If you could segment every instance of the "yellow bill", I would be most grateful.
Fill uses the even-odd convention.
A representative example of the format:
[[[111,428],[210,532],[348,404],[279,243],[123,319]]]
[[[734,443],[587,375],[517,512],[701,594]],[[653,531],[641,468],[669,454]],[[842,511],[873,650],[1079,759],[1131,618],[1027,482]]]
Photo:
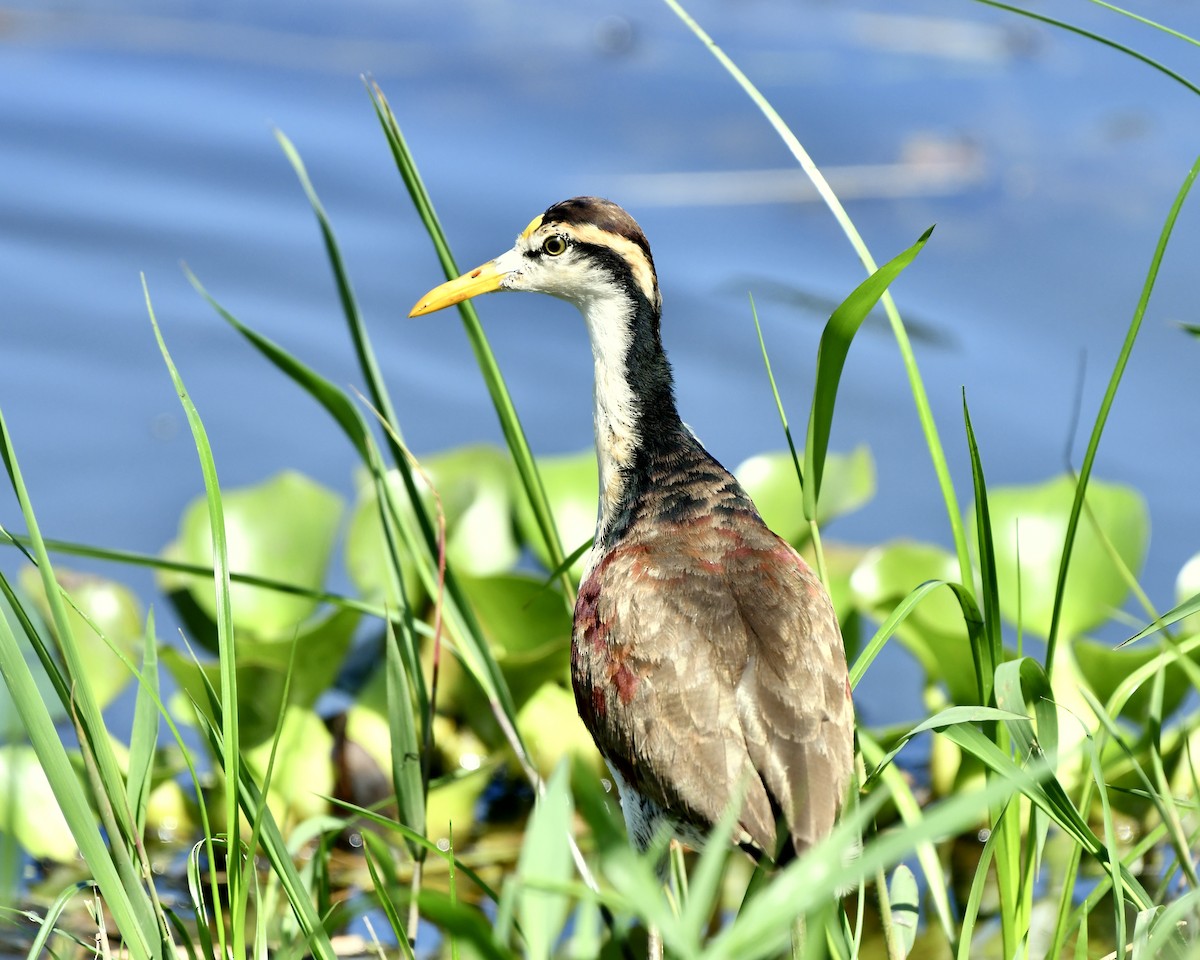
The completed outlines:
[[[505,274],[496,268],[496,261],[493,260],[435,288],[420,299],[410,312],[409,316],[414,317],[434,312],[479,295],[500,290],[500,283]]]

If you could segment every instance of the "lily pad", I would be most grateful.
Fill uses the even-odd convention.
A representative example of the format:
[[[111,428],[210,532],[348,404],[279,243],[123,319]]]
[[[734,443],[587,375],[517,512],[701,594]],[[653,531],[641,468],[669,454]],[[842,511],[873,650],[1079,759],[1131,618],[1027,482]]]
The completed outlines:
[[[939,588],[926,596],[897,629],[896,635],[922,665],[930,682],[944,681],[953,701],[962,704],[978,702],[978,690],[973,657],[961,607],[949,588]],[[934,579],[958,582],[959,566],[954,556],[940,547],[916,542],[896,541],[868,551],[850,578],[850,586],[857,603],[866,615],[881,621],[887,618],[904,598],[922,583]]]
[[[565,554],[569,555],[594,536],[596,524],[598,497],[598,470],[594,451],[590,450],[575,454],[537,457],[538,468]],[[521,494],[516,497],[517,526],[524,541],[547,570],[552,569],[552,562],[526,497]],[[570,568],[571,576],[577,581],[581,575],[587,554],[578,559]]]
[[[1081,637],[1072,643],[1074,657],[1080,674],[1101,703],[1106,703],[1118,687],[1134,671],[1160,654],[1163,649],[1162,641],[1145,640],[1135,645],[1120,649]],[[1164,677],[1163,708],[1164,715],[1168,715],[1176,709],[1191,688],[1190,680],[1179,666],[1172,664],[1166,668]],[[1152,681],[1147,681],[1130,698],[1120,714],[1128,719],[1143,721],[1148,716],[1152,695]]]
[[[777,533],[795,545],[800,545],[810,538],[809,526],[803,512],[802,489],[790,451],[780,451],[756,455],[746,460],[733,472],[754,501],[765,522]],[[861,445],[849,454],[831,454],[826,458],[817,518],[821,526],[835,518],[859,509],[873,498],[877,486],[874,462],[868,447]]]
[[[1048,636],[1059,568],[1075,486],[1074,478],[1061,476],[1040,484],[994,488],[987,494],[992,526],[1001,612],[1006,620],[1040,636]],[[1110,557],[1096,526],[1102,530],[1118,556],[1135,577],[1142,567],[1149,536],[1149,518],[1145,501],[1133,487],[1090,480],[1084,513],[1078,526],[1063,601],[1060,630],[1067,637],[1079,637],[1108,621],[1128,595],[1127,580]],[[973,524],[970,528],[973,546],[977,547]]]
[[[318,716],[310,710],[288,706],[283,720],[268,792],[268,804],[277,821],[286,828],[314,816],[328,812],[328,802],[324,799],[333,792],[332,737]],[[265,776],[273,743],[268,740],[245,753],[245,760],[255,772],[258,783]]]
[[[239,726],[242,743],[249,749],[272,736],[279,715],[285,706],[283,699],[291,647],[291,642],[265,641],[239,637],[237,644],[237,667]],[[319,621],[308,623],[296,637],[297,650],[287,705],[308,709],[335,678],[351,641],[360,616],[357,611],[340,610]],[[159,655],[178,684],[198,707],[213,721],[205,680],[216,690],[220,690],[220,665],[214,661],[197,662],[179,649],[165,647]]]
[[[493,654],[507,681],[515,704],[519,708],[532,693],[546,681],[563,677],[569,668],[572,616],[558,588],[546,586],[540,578],[522,574],[506,574],[485,578],[462,578],[461,584]]]
[[[604,775],[604,764],[590,734],[579,716],[573,693],[558,683],[549,682],[542,685],[526,702],[517,714],[516,725],[529,751],[530,759],[543,777],[548,777],[565,756],[587,765],[594,774]]]
[[[419,472],[414,476],[425,507],[431,517],[436,516],[436,501],[428,483],[437,491],[446,522],[446,549],[448,563],[459,573],[481,576],[508,570],[517,562],[520,553],[513,526],[512,465],[507,453],[492,445],[471,445],[424,458],[420,465],[429,482]],[[393,606],[400,606],[386,567],[390,560],[379,516],[377,492],[365,473],[359,477],[359,499],[352,518],[346,544],[346,563],[356,587],[365,594],[384,595]],[[415,605],[422,595],[421,584],[406,548],[400,543],[405,593]],[[388,487],[415,530],[417,522],[398,471],[391,470],[387,476]]]
[[[68,714],[44,670],[40,660],[30,644],[16,615],[11,609],[6,598],[0,594],[0,617],[4,617],[30,670],[41,698],[45,704],[53,722],[57,723],[67,719]],[[7,684],[0,682],[0,742],[13,742],[25,738],[24,725],[12,699]],[[48,632],[34,604],[22,603],[23,610],[39,631],[39,636],[48,637]]]
[[[12,744],[0,748],[0,824],[5,832],[10,830],[16,841],[28,854],[36,859],[69,862],[78,858],[78,848],[35,752],[32,747]]]
[[[300,474],[289,470],[255,486],[223,491],[229,570],[279,581],[304,589],[317,590],[323,586],[343,508],[341,497]],[[252,634],[259,639],[290,640],[299,625],[315,612],[319,602],[311,597],[235,583],[230,586],[234,622],[239,634]],[[183,515],[178,536],[165,550],[169,557],[197,564],[212,564],[211,538],[207,505],[202,496],[192,501]],[[216,604],[211,579],[165,572],[159,576],[161,585],[175,599],[183,599],[181,613],[194,630],[196,610],[215,622]],[[195,638],[210,648],[216,645],[214,636],[199,632]]]
[[[111,703],[130,682],[133,676],[109,643],[136,662],[143,635],[143,613],[140,603],[127,587],[109,579],[56,567],[57,580],[76,605],[67,604],[67,619],[93,695],[101,708]],[[52,621],[40,574],[34,567],[25,567],[19,575],[19,585],[33,601],[47,626],[53,632]],[[108,643],[89,625],[84,615],[92,621]],[[39,662],[34,676],[45,679]]]

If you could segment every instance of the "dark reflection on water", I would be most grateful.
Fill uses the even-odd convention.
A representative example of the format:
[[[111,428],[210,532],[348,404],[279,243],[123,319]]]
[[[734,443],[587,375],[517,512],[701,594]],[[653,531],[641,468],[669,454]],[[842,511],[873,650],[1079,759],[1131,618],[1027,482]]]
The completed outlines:
[[[358,77],[368,72],[382,83],[407,133],[463,266],[497,254],[536,211],[575,193],[607,193],[637,214],[653,243],[667,306],[665,322],[685,418],[727,464],[783,445],[745,297],[754,291],[791,419],[803,423],[822,315],[860,280],[862,271],[826,211],[811,199],[774,132],[666,8],[624,1],[599,8],[543,2],[477,3],[36,3],[29,0],[0,9],[0,277],[3,284],[1,401],[47,534],[148,552],[160,549],[201,482],[188,435],[145,317],[137,274],[144,271],[170,347],[208,425],[224,485],[251,483],[294,467],[349,496],[353,454],[322,414],[221,324],[181,276],[182,259],[232,312],[342,384],[360,384],[312,216],[270,132],[276,124],[296,142],[334,222],[413,449],[423,452],[500,434],[455,318],[403,319],[412,300],[441,276],[406,200]],[[753,4],[695,3],[694,13],[758,83],[839,188],[878,259],[892,256],[936,222],[935,238],[895,291],[914,321],[927,386],[965,506],[970,479],[961,432],[961,390],[965,385],[991,485],[1038,480],[1062,470],[1081,366],[1085,425],[1096,407],[1135,303],[1161,222],[1196,148],[1193,99],[1173,83],[1111,50],[985,8],[920,1],[835,4],[764,0]],[[1175,327],[1196,318],[1188,284],[1198,234],[1186,209],[1100,455],[1097,475],[1134,484],[1148,495],[1156,532],[1144,581],[1157,605],[1171,606],[1174,573],[1198,548],[1199,508],[1186,479],[1197,474],[1197,345]],[[948,544],[948,529],[891,333],[872,325],[851,352],[833,442],[840,449],[868,442],[879,463],[880,493],[870,508],[835,525],[829,535],[866,543],[904,535]],[[565,304],[513,296],[484,303],[485,322],[536,451],[571,451],[590,444],[590,364],[581,323]],[[1039,5],[1178,63],[1183,47],[1087,5]],[[909,684],[867,682],[859,701],[869,722],[917,713],[915,667]],[[1162,1],[1143,9],[1195,34],[1200,14]],[[0,522],[19,526],[10,496],[1,495]],[[119,572],[150,596],[147,574]]]

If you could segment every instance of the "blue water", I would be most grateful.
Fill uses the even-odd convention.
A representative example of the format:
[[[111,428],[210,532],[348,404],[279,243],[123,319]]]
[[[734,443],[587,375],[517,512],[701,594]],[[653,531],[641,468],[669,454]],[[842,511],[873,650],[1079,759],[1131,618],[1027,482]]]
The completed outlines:
[[[705,181],[645,176],[789,169],[791,157],[748,100],[665,6],[644,3],[564,4],[547,0],[327,3],[25,2],[0,7],[0,397],[46,535],[154,553],[172,538],[182,506],[202,489],[194,450],[148,323],[138,279],[143,271],[168,343],[210,432],[223,485],[241,486],[294,467],[349,496],[354,455],[323,414],[226,327],[192,290],[178,265],[184,260],[227,308],[341,384],[360,384],[313,217],[271,131],[276,125],[294,140],[334,223],[411,446],[420,453],[500,435],[456,317],[406,320],[407,308],[441,276],[379,132],[359,75],[381,82],[411,143],[463,268],[498,254],[536,212],[573,193],[603,193],[631,208],[652,240],[666,303],[665,330],[684,416],[727,465],[782,443],[745,295],[754,291],[785,401],[796,425],[804,421],[822,312],[802,303],[841,300],[863,272],[827,211],[772,174]],[[1076,393],[1089,425],[1130,319],[1163,218],[1199,146],[1196,96],[1120,53],[980,5],[894,0],[877,2],[705,1],[691,10],[770,98],[821,166],[845,187],[850,212],[880,261],[897,253],[935,222],[934,240],[893,291],[918,334],[916,350],[965,508],[970,487],[960,411],[965,386],[990,485],[1037,481],[1062,471]],[[1148,496],[1155,532],[1143,582],[1159,607],[1172,606],[1175,571],[1200,548],[1199,345],[1175,326],[1197,320],[1190,283],[1200,244],[1194,205],[1185,208],[1097,463],[1097,476],[1133,484]],[[950,534],[893,339],[878,323],[859,336],[847,366],[832,444],[842,450],[867,442],[877,457],[881,492],[869,508],[831,528],[829,536],[867,543],[903,535],[948,544]],[[536,452],[563,452],[590,445],[590,360],[581,322],[566,304],[517,296],[487,299],[480,310]],[[1085,3],[1038,4],[1195,73],[1196,50]],[[911,715],[917,701],[917,671],[899,662],[884,689],[873,683],[858,699],[869,720]],[[1196,35],[1200,14],[1193,6],[1159,0],[1138,9]],[[12,497],[0,493],[0,524],[21,529]],[[152,598],[149,575],[120,572]]]

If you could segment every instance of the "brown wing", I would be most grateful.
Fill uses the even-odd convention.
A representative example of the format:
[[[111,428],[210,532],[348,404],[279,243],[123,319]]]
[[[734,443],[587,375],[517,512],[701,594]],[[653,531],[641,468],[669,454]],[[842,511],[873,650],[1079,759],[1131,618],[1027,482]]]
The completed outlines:
[[[794,848],[800,853],[829,834],[840,811],[853,768],[853,711],[843,645],[835,613],[822,585],[805,562],[787,543],[769,533],[775,544],[732,559],[729,581],[749,637],[749,653],[737,690],[739,711],[749,756],[790,827]]]
[[[634,528],[598,564],[580,589],[573,662],[577,701],[601,751],[633,787],[684,821],[707,831],[720,817],[741,788],[745,791],[740,824],[747,837],[769,852],[775,847],[775,807],[783,811],[801,850],[828,829],[839,807],[849,770],[851,718],[841,643],[828,601],[802,560],[752,514],[740,514],[736,526],[710,514],[679,525],[660,523]]]

